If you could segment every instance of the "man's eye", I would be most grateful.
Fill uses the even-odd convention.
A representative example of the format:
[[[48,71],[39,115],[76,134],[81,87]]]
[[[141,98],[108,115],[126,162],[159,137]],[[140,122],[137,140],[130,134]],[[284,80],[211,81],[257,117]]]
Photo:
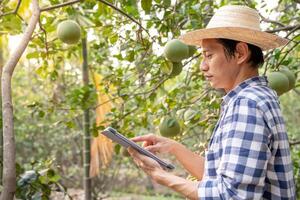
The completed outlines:
[[[209,59],[212,57],[212,54],[210,54],[208,55],[204,56]]]

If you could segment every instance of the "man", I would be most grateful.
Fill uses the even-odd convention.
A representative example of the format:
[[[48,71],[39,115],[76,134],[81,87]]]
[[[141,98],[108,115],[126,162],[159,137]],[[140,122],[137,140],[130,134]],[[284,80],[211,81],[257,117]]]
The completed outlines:
[[[223,98],[221,110],[221,115],[212,135],[204,158],[200,157],[177,142],[163,137],[152,135],[140,136],[132,140],[138,142],[143,141],[145,148],[155,153],[165,153],[174,154],[183,167],[200,181],[196,182],[183,179],[163,170],[155,161],[138,153],[132,149],[128,149],[137,165],[149,175],[153,180],[178,192],[190,199],[295,199],[295,190],[292,165],[287,135],[276,93],[268,87],[266,77],[258,76],[258,66],[263,63],[263,56],[262,51],[278,47],[286,44],[286,40],[277,36],[260,31],[259,24],[259,16],[256,10],[243,6],[224,6],[217,11],[210,21],[206,29],[197,30],[183,35],[180,39],[187,44],[201,46],[203,53],[203,59],[200,67],[212,87],[225,90],[226,94]]]

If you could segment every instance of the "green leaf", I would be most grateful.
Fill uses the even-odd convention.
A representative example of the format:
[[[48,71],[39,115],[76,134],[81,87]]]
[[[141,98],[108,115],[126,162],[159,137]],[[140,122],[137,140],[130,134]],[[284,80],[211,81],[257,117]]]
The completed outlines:
[[[27,14],[30,6],[31,0],[22,0],[21,3],[21,4],[18,10],[18,14],[22,16],[22,17],[26,17],[26,12]]]
[[[45,176],[41,176],[40,175],[39,180],[42,184],[48,184],[49,181],[47,177]]]
[[[161,64],[161,68],[160,68],[163,73],[165,74],[169,74],[170,73],[172,69],[172,65],[171,62],[167,61],[166,61]]]
[[[46,113],[42,110],[41,109],[38,113],[38,117],[43,118],[44,117]]]
[[[50,79],[53,81],[57,80],[58,76],[59,76],[57,71],[55,70],[51,72],[50,75]]]
[[[99,133],[98,134],[98,130],[93,129],[92,133],[93,137],[98,137]]]
[[[35,52],[28,53],[26,56],[27,59],[36,58],[40,57],[39,56],[39,52],[35,51]]]
[[[35,72],[41,77],[44,78],[46,78],[48,74],[47,67],[46,66],[42,66],[38,68],[38,70],[37,68]]]
[[[171,4],[171,0],[163,0],[163,4],[167,7],[169,7]]]
[[[1,31],[7,31],[11,34],[17,34],[21,32],[22,30],[22,22],[20,18],[19,18],[15,15],[6,15],[8,16],[4,16],[1,20],[0,18],[0,23]]]
[[[75,123],[72,121],[67,121],[69,122],[65,122],[66,127],[70,129],[75,128]]]
[[[59,181],[61,178],[58,174],[54,174],[56,175],[49,177],[49,179],[50,181],[55,183]]]
[[[146,14],[149,14],[152,6],[152,0],[141,0],[141,5]]]
[[[116,34],[113,34],[109,39],[109,41],[112,43],[110,44],[115,44],[118,40],[119,39],[118,34],[114,33]]]
[[[275,57],[276,60],[278,60],[280,56],[281,52],[279,49],[275,49],[274,53],[275,52],[274,58]]]
[[[129,51],[126,57],[126,60],[130,61],[128,62],[133,62],[134,60],[134,54],[135,56],[134,51]]]
[[[281,65],[288,66],[291,62],[291,60],[284,60],[281,64]]]

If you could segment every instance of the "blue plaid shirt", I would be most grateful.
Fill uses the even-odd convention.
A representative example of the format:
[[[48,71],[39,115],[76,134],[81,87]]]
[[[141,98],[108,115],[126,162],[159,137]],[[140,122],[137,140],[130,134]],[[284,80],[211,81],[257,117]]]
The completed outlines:
[[[221,116],[215,128],[205,156],[205,174],[198,187],[198,195],[200,200],[209,199],[270,199],[274,200],[279,199],[295,199],[295,188],[293,176],[293,171],[287,134],[276,93],[267,86],[267,78],[258,76],[247,80],[243,82],[227,94],[223,99]]]

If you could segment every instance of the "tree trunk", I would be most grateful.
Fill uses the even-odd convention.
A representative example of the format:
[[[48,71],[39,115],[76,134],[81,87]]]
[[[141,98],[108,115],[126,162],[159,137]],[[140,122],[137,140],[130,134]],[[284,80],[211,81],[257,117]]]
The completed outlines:
[[[16,179],[15,150],[16,152],[14,134],[13,113],[13,109],[11,93],[11,81],[14,70],[20,58],[24,52],[30,40],[37,23],[39,19],[40,13],[38,2],[38,0],[32,0],[33,13],[23,36],[20,43],[15,50],[10,56],[6,64],[4,65],[1,79],[2,99],[2,105],[3,135],[3,173],[3,190],[0,199],[3,200],[13,200],[16,188]]]
[[[84,188],[85,200],[91,200],[91,180],[89,172],[90,170],[90,159],[91,161],[90,154],[90,130],[89,132],[90,126],[89,109],[87,108],[84,112],[84,117],[83,121],[84,129],[84,149],[83,154],[84,152],[84,160],[83,164],[84,168],[84,182],[83,180]],[[83,62],[82,66],[83,76],[83,83],[86,87],[89,83],[88,63],[87,52],[88,52],[87,47],[87,40],[85,36],[82,40],[82,50]]]
[[[2,122],[2,118],[0,124],[1,125],[0,128],[0,186],[2,185],[3,171],[3,135]],[[0,80],[1,80],[3,64],[3,62],[2,41],[0,43]],[[0,98],[0,110],[2,114],[2,98]],[[1,90],[0,92],[0,96],[2,96],[1,94]],[[0,84],[0,89],[1,87],[1,82]],[[1,38],[0,38],[1,41],[3,39]]]

